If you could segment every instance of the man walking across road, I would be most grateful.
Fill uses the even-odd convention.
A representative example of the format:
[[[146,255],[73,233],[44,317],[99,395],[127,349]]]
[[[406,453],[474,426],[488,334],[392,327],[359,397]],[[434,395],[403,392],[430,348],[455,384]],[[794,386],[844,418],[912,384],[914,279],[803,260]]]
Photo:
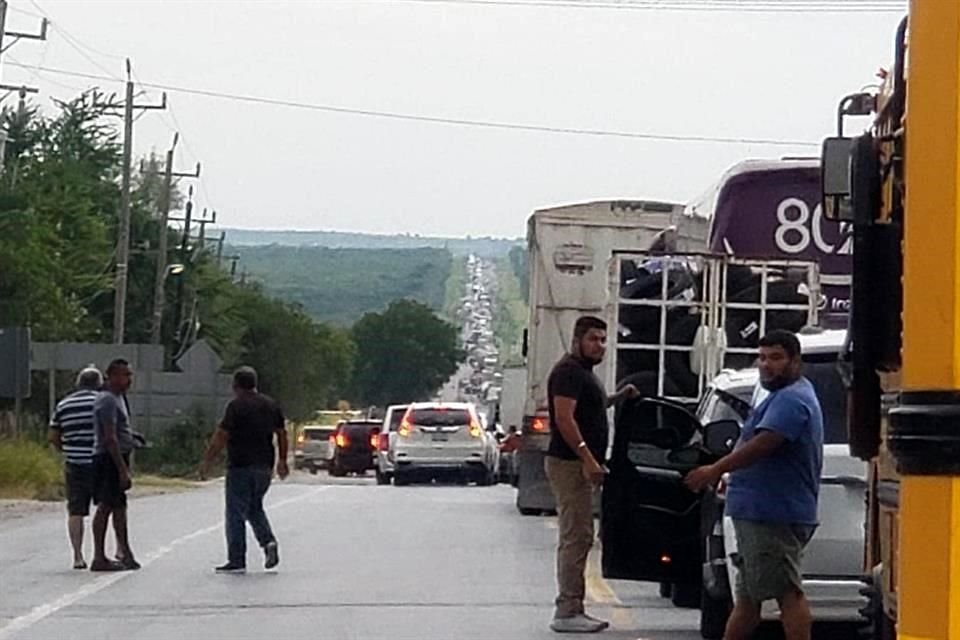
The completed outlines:
[[[252,367],[242,367],[235,372],[233,380],[234,399],[230,401],[205,453],[200,472],[202,478],[223,447],[227,448],[227,472],[225,488],[225,528],[228,556],[227,563],[216,568],[217,573],[244,573],[246,569],[246,522],[249,521],[258,542],[264,550],[266,569],[272,569],[279,564],[278,544],[263,506],[264,497],[270,487],[275,461],[278,475],[282,480],[288,476],[288,442],[283,413],[275,401],[257,390],[257,372]],[[274,435],[278,441],[275,456]]]
[[[548,379],[548,396],[551,430],[551,438],[545,461],[545,471],[556,499],[558,514],[558,531],[557,570],[558,593],[554,618],[550,626],[555,632],[592,633],[602,631],[610,625],[586,614],[584,609],[586,561],[594,540],[593,493],[602,483],[607,470],[601,465],[605,459],[608,440],[607,408],[619,399],[636,397],[639,391],[630,384],[611,397],[607,394],[592,369],[603,361],[606,349],[606,323],[600,318],[585,316],[576,321],[571,352],[555,365]]]
[[[51,419],[48,440],[63,455],[68,517],[68,533],[73,552],[73,568],[79,570],[88,568],[83,553],[84,521],[89,512],[94,492],[94,403],[103,384],[103,376],[97,368],[90,366],[81,371],[76,380],[76,389],[58,403]]]
[[[736,603],[726,626],[724,640],[748,640],[761,621],[761,606],[764,601],[775,600],[779,603],[786,640],[810,640],[812,620],[808,603],[803,592],[800,565],[802,551],[813,535],[817,525],[817,507],[823,456],[823,416],[813,386],[801,373],[802,365],[799,340],[789,331],[775,330],[761,338],[758,364],[761,384],[771,393],[753,412],[746,422],[735,450],[714,464],[694,470],[686,478],[687,485],[695,492],[717,484],[725,473],[731,473],[726,493],[725,511],[733,520],[738,545]]]
[[[131,385],[133,374],[128,362],[122,359],[114,359],[106,369],[107,387],[97,395],[94,406],[94,499],[98,506],[93,523],[95,550],[90,569],[96,571],[136,570],[141,567],[135,558],[129,543],[126,491],[131,488],[130,455],[135,446],[125,395]],[[108,560],[105,551],[105,542],[108,522],[112,518],[117,541],[118,561]]]

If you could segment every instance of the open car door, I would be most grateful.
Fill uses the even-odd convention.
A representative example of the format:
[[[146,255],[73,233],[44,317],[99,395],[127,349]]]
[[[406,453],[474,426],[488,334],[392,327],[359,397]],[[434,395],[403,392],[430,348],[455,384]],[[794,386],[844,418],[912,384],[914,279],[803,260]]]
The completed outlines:
[[[700,541],[700,495],[689,491],[683,483],[684,475],[695,467],[711,462],[718,457],[706,451],[701,438],[701,425],[696,416],[679,403],[660,398],[641,398],[624,407],[618,416],[609,468],[602,495],[601,533],[603,574],[605,578],[674,583],[698,583],[701,578],[703,547]]]

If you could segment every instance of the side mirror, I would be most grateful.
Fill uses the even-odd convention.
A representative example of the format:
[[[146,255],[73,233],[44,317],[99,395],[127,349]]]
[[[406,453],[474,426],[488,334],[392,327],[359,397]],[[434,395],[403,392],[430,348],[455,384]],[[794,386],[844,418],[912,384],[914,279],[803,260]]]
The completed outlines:
[[[849,222],[854,220],[854,213],[850,202],[851,188],[851,152],[853,148],[854,139],[842,137],[832,137],[824,140],[822,148],[821,167],[821,181],[822,211],[827,220]]]
[[[732,452],[740,436],[741,428],[739,423],[735,420],[719,420],[706,425],[703,430],[703,441],[704,447],[709,453],[718,457],[724,456]]]

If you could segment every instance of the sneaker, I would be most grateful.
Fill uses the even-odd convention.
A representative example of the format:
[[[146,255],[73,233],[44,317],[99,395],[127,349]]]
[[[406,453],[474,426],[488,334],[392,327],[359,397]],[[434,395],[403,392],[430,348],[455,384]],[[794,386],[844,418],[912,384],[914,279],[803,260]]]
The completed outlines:
[[[589,614],[584,612],[584,613],[580,614],[585,618],[593,622],[602,624],[604,629],[609,628],[610,624],[609,622],[599,619]]]
[[[264,546],[265,562],[265,569],[269,570],[275,568],[279,563],[278,545],[276,541],[273,541]]]
[[[595,633],[600,632],[608,628],[609,624],[605,622],[589,618],[582,614],[579,614],[575,616],[566,618],[554,618],[550,625],[551,630],[558,633]]]
[[[123,571],[124,569],[123,565],[117,562],[110,560],[95,560],[90,563],[90,571],[95,572],[114,572]]]
[[[228,562],[225,564],[217,567],[213,570],[219,574],[243,574],[247,571],[244,565]]]

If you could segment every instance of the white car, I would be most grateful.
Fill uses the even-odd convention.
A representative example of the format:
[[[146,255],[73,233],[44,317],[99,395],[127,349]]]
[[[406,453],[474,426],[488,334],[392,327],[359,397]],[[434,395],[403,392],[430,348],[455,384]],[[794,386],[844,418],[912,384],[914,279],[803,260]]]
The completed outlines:
[[[377,484],[382,485],[390,484],[393,478],[394,466],[394,446],[397,435],[397,431],[409,405],[393,405],[388,407],[383,421],[383,425],[380,432],[376,456],[376,478]]]
[[[394,485],[401,486],[419,479],[451,477],[462,482],[474,481],[479,485],[490,485],[496,481],[498,450],[494,435],[487,430],[475,406],[468,403],[442,403],[432,402],[411,404],[398,427],[394,446]]]

